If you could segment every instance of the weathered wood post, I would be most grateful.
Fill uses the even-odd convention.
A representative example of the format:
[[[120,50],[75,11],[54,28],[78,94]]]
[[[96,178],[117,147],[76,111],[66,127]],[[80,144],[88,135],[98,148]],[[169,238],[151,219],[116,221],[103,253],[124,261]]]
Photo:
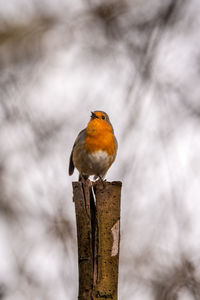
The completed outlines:
[[[78,248],[79,282],[79,294],[78,299],[83,300],[110,299],[117,300],[118,278],[119,256],[120,230],[120,216],[121,182],[103,182],[99,181],[95,182],[91,182],[88,180],[85,182],[73,182],[73,198],[75,205],[77,230]]]

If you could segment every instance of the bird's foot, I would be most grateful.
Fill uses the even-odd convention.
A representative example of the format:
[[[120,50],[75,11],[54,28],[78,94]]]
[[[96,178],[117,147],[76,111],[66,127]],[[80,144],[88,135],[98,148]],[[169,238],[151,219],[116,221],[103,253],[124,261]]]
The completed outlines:
[[[102,179],[104,178],[101,176],[97,177],[100,178],[97,180],[101,182],[102,189],[104,189],[106,185],[105,186],[106,179]]]

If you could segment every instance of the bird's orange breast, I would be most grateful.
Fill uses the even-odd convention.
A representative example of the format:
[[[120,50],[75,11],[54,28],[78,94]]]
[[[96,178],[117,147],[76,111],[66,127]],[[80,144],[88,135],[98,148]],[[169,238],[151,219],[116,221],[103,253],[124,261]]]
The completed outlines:
[[[101,150],[101,151],[105,151],[110,155],[115,155],[116,153],[116,147],[115,138],[113,132],[112,126],[108,123],[107,122],[96,119],[95,120],[91,120],[86,128],[85,143],[85,150],[89,153],[95,152]]]

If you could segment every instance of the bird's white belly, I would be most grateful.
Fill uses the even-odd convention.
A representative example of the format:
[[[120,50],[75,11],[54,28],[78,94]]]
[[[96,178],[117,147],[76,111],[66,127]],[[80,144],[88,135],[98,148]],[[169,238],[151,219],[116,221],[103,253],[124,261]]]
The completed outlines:
[[[93,153],[89,154],[89,166],[88,166],[91,171],[94,171],[91,173],[95,174],[104,175],[102,174],[106,173],[106,172],[110,165],[112,161],[112,158],[108,155],[106,151],[104,151],[100,150]]]

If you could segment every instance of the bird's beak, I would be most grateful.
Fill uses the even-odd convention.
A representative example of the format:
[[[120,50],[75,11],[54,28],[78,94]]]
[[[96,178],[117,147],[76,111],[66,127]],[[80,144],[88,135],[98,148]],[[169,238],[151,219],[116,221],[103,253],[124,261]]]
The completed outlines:
[[[93,112],[91,112],[91,119],[93,119],[98,118],[96,114]]]

